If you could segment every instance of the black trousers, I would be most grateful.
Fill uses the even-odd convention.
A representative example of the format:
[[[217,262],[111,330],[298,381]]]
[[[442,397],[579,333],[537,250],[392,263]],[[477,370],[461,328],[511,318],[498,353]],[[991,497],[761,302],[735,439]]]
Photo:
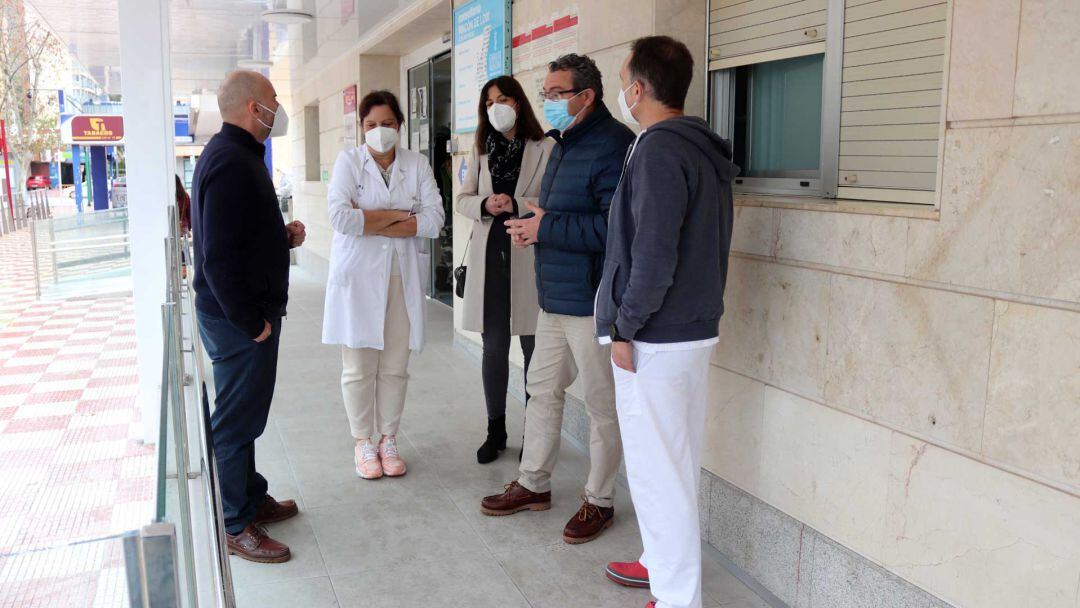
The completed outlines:
[[[198,311],[197,316],[201,337],[212,362],[216,394],[215,407],[211,416],[211,427],[225,526],[230,534],[240,533],[250,522],[267,494],[267,480],[256,471],[254,442],[265,430],[275,385],[281,325],[281,319],[271,320],[272,332],[267,340],[257,343],[227,320]]]
[[[511,293],[509,255],[507,251],[489,246],[485,269],[483,334],[482,378],[489,420],[505,416],[509,373],[509,358],[511,339]],[[519,339],[524,358],[526,379],[535,344],[535,337],[522,335]]]

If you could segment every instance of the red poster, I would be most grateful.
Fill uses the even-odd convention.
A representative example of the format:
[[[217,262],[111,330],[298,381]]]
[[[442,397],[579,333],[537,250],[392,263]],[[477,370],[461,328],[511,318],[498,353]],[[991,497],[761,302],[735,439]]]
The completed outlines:
[[[352,85],[343,90],[344,114],[348,114],[357,111],[357,85]]]

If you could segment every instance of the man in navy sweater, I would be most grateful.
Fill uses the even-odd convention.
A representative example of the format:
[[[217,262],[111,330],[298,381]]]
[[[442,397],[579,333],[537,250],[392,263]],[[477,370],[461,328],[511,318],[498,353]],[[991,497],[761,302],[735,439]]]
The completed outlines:
[[[665,35],[637,39],[621,71],[620,107],[625,121],[640,124],[642,131],[628,155],[621,182],[612,202],[605,266],[596,301],[596,324],[600,340],[611,343],[617,405],[630,487],[645,550],[639,561],[609,564],[607,574],[615,583],[651,588],[658,608],[701,608],[701,552],[697,498],[711,350],[718,340],[733,218],[731,182],[739,170],[732,162],[731,144],[714,133],[703,119],[683,115],[685,99],[693,74],[693,58],[685,45]]]
[[[213,364],[216,398],[211,425],[229,552],[255,562],[282,562],[290,559],[289,547],[268,537],[260,525],[284,520],[299,512],[294,501],[276,501],[267,494],[267,482],[255,469],[254,442],[264,431],[274,390],[281,323],[287,301],[290,247],[302,245],[306,230],[301,222],[283,223],[272,180],[264,161],[266,138],[286,133],[288,118],[270,81],[256,72],[238,71],[229,74],[219,89],[217,100],[224,123],[220,131],[207,144],[194,172],[192,187],[192,221],[195,270],[196,314],[202,340]]]
[[[548,134],[557,140],[543,177],[539,206],[528,205],[534,216],[505,222],[516,247],[535,246],[535,265],[541,312],[537,324],[535,348],[528,375],[529,402],[520,475],[503,493],[482,500],[482,511],[489,515],[506,515],[525,510],[540,511],[551,507],[550,479],[558,458],[566,390],[580,373],[590,425],[590,469],[583,502],[562,531],[565,543],[577,544],[592,541],[613,524],[615,482],[622,457],[609,348],[596,342],[592,316],[594,296],[602,272],[608,225],[608,210],[633,132],[612,116],[603,103],[602,76],[592,59],[570,53],[551,63],[544,84],[545,116],[555,130]]]

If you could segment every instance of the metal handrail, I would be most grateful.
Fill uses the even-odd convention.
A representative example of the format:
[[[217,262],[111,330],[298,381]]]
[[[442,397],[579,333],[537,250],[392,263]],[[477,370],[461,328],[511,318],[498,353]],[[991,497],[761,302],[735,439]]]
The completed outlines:
[[[220,600],[226,608],[235,608],[235,600],[227,551],[223,517],[209,421],[209,402],[203,365],[203,346],[199,336],[193,307],[194,297],[192,284],[181,277],[180,269],[183,251],[190,257],[190,243],[179,233],[177,208],[173,204],[169,208],[169,236],[165,239],[167,275],[166,292],[168,324],[171,330],[164,338],[175,360],[171,366],[168,384],[176,404],[172,413],[176,438],[177,478],[183,493],[181,497],[183,528],[190,533],[183,540],[189,555],[193,554],[190,517],[191,498],[186,484],[195,479],[202,484],[205,506],[211,515],[210,521],[214,542],[215,555],[210,574]],[[191,462],[189,417],[198,412],[195,431],[202,447],[202,455],[197,462]],[[188,376],[184,370],[189,366],[194,382],[195,405],[188,399],[184,389]],[[190,593],[197,593],[196,573],[188,562],[188,581]],[[185,341],[189,341],[191,349],[184,349]],[[191,360],[187,361],[185,355],[191,355]]]
[[[125,233],[124,234],[77,238],[73,239],[65,239],[57,241],[55,240],[52,242],[67,243],[80,243],[92,241],[99,241],[109,239],[128,241],[131,236]]]
[[[218,514],[223,513],[220,494],[217,490],[219,485],[210,426],[209,396],[206,385],[203,344],[198,330],[194,307],[195,294],[192,280],[181,279],[184,288],[184,297],[191,306],[189,314],[191,317],[189,338],[191,346],[193,380],[198,400],[204,415],[199,417],[200,423],[198,427],[200,439],[204,447],[205,460],[201,464],[204,471],[202,478],[208,505],[212,513]],[[215,573],[219,578],[218,582],[222,593],[225,608],[235,608],[236,603],[229,559],[227,551],[218,551]],[[223,520],[219,517],[214,521],[219,548],[227,547],[227,542]],[[179,245],[189,261],[193,260],[192,242],[185,236],[180,236]]]
[[[77,251],[82,251],[120,247],[130,243],[125,239],[121,241],[92,245],[88,245],[72,247],[42,247],[38,250],[43,253],[61,253]]]

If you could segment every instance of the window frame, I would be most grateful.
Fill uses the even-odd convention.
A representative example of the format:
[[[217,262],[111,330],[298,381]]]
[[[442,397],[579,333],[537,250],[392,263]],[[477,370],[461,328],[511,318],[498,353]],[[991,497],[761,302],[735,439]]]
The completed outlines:
[[[779,177],[741,177],[733,189],[736,194],[756,194],[797,196],[834,199],[838,197],[839,178],[841,103],[843,68],[845,9],[845,0],[827,0],[826,40],[711,61],[707,65],[706,107],[709,121],[712,127],[725,138],[731,138],[734,130],[734,96],[735,79],[730,76],[734,68],[811,55],[823,55],[819,166],[817,178]],[[707,24],[706,47],[707,57],[711,44],[711,21]],[[711,15],[713,9],[709,0],[706,14]],[[801,186],[806,181],[810,182],[809,186]],[[722,126],[718,119],[724,117]]]

